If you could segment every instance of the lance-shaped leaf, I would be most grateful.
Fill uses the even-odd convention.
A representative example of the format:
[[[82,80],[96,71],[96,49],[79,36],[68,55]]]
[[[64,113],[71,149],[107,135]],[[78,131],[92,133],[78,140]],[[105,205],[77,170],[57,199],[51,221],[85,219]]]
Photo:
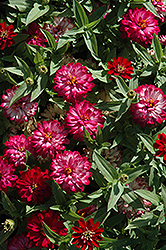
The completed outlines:
[[[43,230],[48,239],[54,244],[58,244],[58,243],[62,237],[63,236],[61,236],[57,234],[49,228],[49,227],[43,220]]]
[[[62,213],[63,218],[66,220],[73,221],[71,222],[76,221],[77,221],[82,217],[80,216],[70,209],[67,213]]]
[[[156,35],[155,34],[153,35],[152,44],[153,48],[155,52],[156,59],[159,61],[161,61],[161,59],[163,56],[163,52],[162,47]]]
[[[50,47],[54,50],[56,50],[57,46],[57,43],[55,39],[47,30],[42,30],[41,28],[41,31],[45,36],[47,40]]]
[[[24,80],[29,77],[33,79],[33,75],[29,67],[26,63],[25,61],[18,57],[14,56],[21,71],[22,71]]]
[[[44,61],[40,53],[37,51],[34,58],[34,62],[36,65],[40,65],[44,64]]]
[[[165,209],[166,212],[166,188],[161,182],[161,193],[164,205]]]
[[[136,190],[133,192],[140,196],[144,199],[148,200],[149,201],[156,206],[159,204],[159,197],[158,195],[154,193],[149,191],[150,190],[137,189],[139,190]]]
[[[98,56],[98,50],[97,41],[96,37],[94,33],[90,28],[89,30],[88,30],[83,34],[84,40],[87,46],[87,47],[91,53],[93,57],[94,56]]]
[[[127,97],[127,92],[129,91],[129,87],[128,87],[122,78],[123,77],[117,76],[116,78],[116,82],[121,93],[122,94],[126,97]]]
[[[64,205],[66,203],[65,194],[64,195],[63,191],[56,181],[53,179],[52,184],[52,190],[55,200],[57,203],[57,204]]]
[[[111,210],[116,204],[119,199],[123,193],[124,189],[124,186],[120,183],[122,182],[117,182],[113,184],[110,195],[108,202],[107,209],[107,211]]]
[[[49,76],[45,75],[43,76],[39,76],[37,82],[37,87],[32,91],[31,96],[31,102],[37,98],[38,98],[40,94],[44,91],[47,85],[48,77]]]
[[[141,133],[139,134],[137,134],[141,140],[144,144],[147,149],[153,154],[155,154],[155,151],[153,147],[153,140],[152,139],[149,135]]]
[[[34,6],[28,14],[26,20],[25,24],[27,25],[34,21],[45,14],[49,11],[49,5],[44,6],[37,3],[35,3]]]
[[[119,111],[117,117],[115,121],[117,121],[121,118],[123,114],[125,114],[130,107],[131,103],[132,103],[132,99],[126,98],[125,97],[122,101],[122,103],[121,103]]]
[[[10,200],[6,194],[5,195],[4,191],[1,191],[1,195],[3,208],[7,211],[11,213],[12,212],[16,211],[16,209],[14,205]]]
[[[74,0],[73,1],[73,9],[74,15],[79,26],[80,27],[85,25],[89,23],[88,17],[87,16],[84,10],[84,9],[78,1]]]
[[[24,83],[20,85],[20,86],[16,91],[12,99],[11,99],[9,107],[12,105],[18,100],[24,96],[28,95],[31,91],[32,90],[32,86],[27,86],[26,82],[22,82]]]

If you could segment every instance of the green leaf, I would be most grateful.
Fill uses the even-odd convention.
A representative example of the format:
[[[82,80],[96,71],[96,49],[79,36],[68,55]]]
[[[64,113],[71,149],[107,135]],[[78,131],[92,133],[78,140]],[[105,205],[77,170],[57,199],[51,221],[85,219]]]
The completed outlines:
[[[165,209],[166,212],[166,188],[161,182],[161,194],[163,201]]]
[[[116,82],[120,91],[121,91],[121,95],[122,94],[126,97],[127,97],[127,93],[129,90],[129,88],[126,84],[122,78],[123,77],[117,76],[116,77]]]
[[[78,1],[74,0],[73,1],[73,9],[74,15],[79,26],[79,27],[84,26],[89,23],[88,17],[87,16],[84,10],[84,9]]]
[[[41,31],[45,36],[47,39],[47,40],[49,47],[50,47],[54,50],[56,50],[57,46],[57,43],[55,39],[47,30],[42,30],[41,28]]]
[[[155,154],[155,151],[153,147],[153,140],[152,139],[149,135],[141,133],[139,134],[137,134],[141,140],[144,144],[145,146],[149,151],[150,152],[153,154]]]
[[[43,65],[44,63],[44,61],[40,53],[37,51],[34,58],[34,63],[38,66],[39,65]]]
[[[27,86],[26,82],[22,82],[24,83],[20,85],[20,86],[16,91],[13,97],[10,102],[9,107],[14,104],[14,103],[25,95],[25,92],[27,96],[31,91],[32,90],[32,86]]]
[[[112,209],[116,204],[119,199],[123,193],[124,189],[124,186],[120,183],[122,182],[117,182],[115,183],[114,183],[112,187],[110,196],[108,201],[107,210],[108,211]]]
[[[45,234],[48,238],[53,244],[58,244],[58,243],[62,237],[62,236],[59,235],[52,231],[44,221],[43,222],[43,230]]]
[[[95,149],[93,152],[93,159],[97,167],[101,172],[105,178],[108,182],[113,182],[113,180],[118,179],[118,175],[114,167],[111,166],[108,161],[103,158]]]
[[[103,141],[103,136],[102,131],[98,125],[97,129],[97,133],[95,139],[100,145]]]
[[[77,221],[82,217],[80,216],[70,209],[67,213],[62,213],[63,218],[66,220],[73,221],[71,222]]]
[[[149,201],[156,206],[159,204],[159,199],[158,195],[154,193],[149,191],[150,190],[137,189],[139,190],[134,190],[134,194],[135,193],[145,199]]]
[[[163,52],[162,47],[156,35],[154,34],[153,33],[152,45],[155,52],[156,59],[159,61],[161,61],[161,59],[163,56]]]
[[[1,191],[1,195],[3,208],[7,211],[11,212],[9,213],[16,211],[16,209],[14,205],[10,200],[6,194],[5,195],[4,191]]]
[[[110,102],[105,102],[97,104],[96,107],[98,107],[102,110],[115,111],[119,111],[121,103],[121,101],[114,101]]]
[[[66,203],[66,199],[62,189],[61,188],[55,180],[56,179],[53,179],[52,184],[52,190],[54,197],[54,198],[57,203],[57,204],[64,205]]]
[[[4,68],[4,69],[13,74],[15,74],[19,76],[24,76],[23,72],[18,68],[16,67],[8,67]]]
[[[33,75],[29,67],[26,63],[25,61],[24,61],[20,58],[16,56],[14,56],[16,60],[18,65],[24,76],[23,77],[25,81],[28,77],[29,77],[33,79]]]
[[[154,64],[153,60],[151,56],[145,48],[138,44],[134,44],[134,42],[132,45],[136,53],[139,54],[139,55],[144,63],[145,65],[149,65],[148,64],[152,66],[154,65]]]
[[[47,5],[43,6],[37,3],[34,3],[34,6],[28,14],[25,22],[26,26],[34,21],[45,14],[49,11],[49,5]]]
[[[31,102],[38,98],[40,94],[44,91],[47,85],[48,80],[48,76],[46,75],[42,76],[43,77],[39,76],[37,82],[37,87],[32,91],[31,96]]]
[[[119,111],[117,117],[115,121],[116,123],[122,116],[122,115],[126,113],[130,106],[132,102],[132,99],[126,98],[125,97],[122,101],[122,103],[121,103]]]
[[[142,4],[146,7],[146,9],[151,11],[156,17],[160,17],[159,16],[153,4],[149,1],[150,2],[146,2]]]
[[[91,168],[90,172],[91,170],[93,177],[95,180],[95,181],[99,187],[103,187],[107,186],[107,182],[101,173],[99,173],[99,171],[92,168]]]
[[[150,222],[153,224],[155,221],[153,217],[153,214],[151,213],[145,213],[147,214],[143,215],[139,218],[134,219],[125,229],[125,230],[129,230],[130,229],[143,227],[149,225]]]
[[[105,14],[107,10],[107,5],[105,5],[101,6],[101,7],[96,9],[89,17],[89,21],[91,22],[100,18],[104,18],[103,17]]]
[[[84,40],[87,46],[87,47],[91,53],[93,57],[94,55],[97,56],[98,56],[98,51],[97,40],[95,35],[91,29],[88,30],[83,34]]]

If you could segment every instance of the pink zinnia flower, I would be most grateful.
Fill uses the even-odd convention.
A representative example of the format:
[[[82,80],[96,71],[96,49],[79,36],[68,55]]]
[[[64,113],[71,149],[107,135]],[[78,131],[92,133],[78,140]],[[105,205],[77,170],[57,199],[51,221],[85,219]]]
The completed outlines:
[[[43,123],[38,123],[37,126],[38,129],[33,131],[33,136],[31,141],[32,143],[32,145],[38,154],[45,158],[47,157],[47,153],[52,159],[58,151],[66,149],[64,148],[66,147],[62,144],[69,144],[69,140],[66,137],[68,133],[68,131],[64,129],[64,126],[60,124],[61,123],[55,120],[50,120],[48,121],[43,121]]]
[[[0,49],[2,50],[5,48],[5,44],[9,47],[13,44],[16,42],[13,40],[13,36],[14,37],[18,34],[14,32],[14,28],[12,24],[11,23],[8,27],[5,22],[2,23],[0,23]]]
[[[7,250],[25,250],[32,249],[33,246],[32,241],[29,240],[25,234],[26,233],[22,233],[19,235],[15,236],[9,241],[8,245]]]
[[[152,42],[153,34],[157,35],[160,31],[159,27],[156,25],[158,25],[158,21],[156,20],[154,15],[149,11],[148,11],[143,7],[139,9],[137,8],[128,10],[127,14],[123,15],[123,20],[121,21],[121,25],[120,29],[123,33],[122,34],[122,38],[124,38],[129,37],[132,41],[136,42],[145,47],[147,47],[149,43],[151,44]]]
[[[4,160],[2,156],[0,156],[0,190],[2,189],[5,193],[7,190],[8,185],[9,187],[13,187],[13,184],[14,182],[17,178],[17,176],[12,174],[15,172],[15,169],[11,163],[10,164],[6,158]]]
[[[150,208],[148,208],[152,205],[151,202],[150,202],[146,200],[141,197],[139,197],[139,199],[141,202],[144,208],[144,210],[139,210],[133,207],[129,204],[128,204],[124,201],[122,197],[118,200],[118,201],[117,205],[119,213],[127,214],[125,215],[129,218],[130,218],[134,216],[135,217],[141,216],[144,212],[146,209],[146,211],[150,211]],[[130,190],[134,191],[135,190],[141,189],[151,191],[151,188],[146,181],[145,178],[137,177],[135,180],[128,184],[126,184]]]
[[[34,116],[36,112],[38,105],[36,102],[30,102],[31,97],[28,95],[24,97],[23,97],[17,101],[12,105],[9,107],[10,102],[12,99],[18,87],[14,86],[13,85],[12,89],[9,89],[6,91],[7,95],[2,95],[2,104],[0,105],[4,110],[5,117],[10,117],[10,120],[14,120],[19,123],[21,123],[25,121],[28,121],[28,118]]]
[[[57,84],[54,87],[54,92],[58,92],[58,96],[63,96],[63,100],[74,103],[77,101],[82,101],[82,98],[85,98],[86,96],[87,91],[91,91],[94,86],[95,86],[93,82],[92,84],[93,77],[92,79],[92,74],[88,72],[87,68],[80,63],[75,63],[71,62],[66,66],[64,65],[57,71],[56,76],[53,81]]]
[[[11,136],[8,141],[5,142],[5,146],[9,148],[7,149],[5,149],[4,152],[4,156],[8,158],[10,162],[14,164],[16,168],[18,166],[24,167],[26,162],[26,150],[31,151],[30,143],[28,137],[27,140],[24,134],[20,134],[22,135]]]
[[[31,215],[31,217],[27,218],[27,224],[28,222],[27,229],[29,231],[27,235],[27,236],[34,244],[34,245],[40,249],[45,247],[49,249],[49,248],[53,249],[56,245],[53,244],[47,237],[44,232],[42,226],[44,221],[49,227],[49,228],[57,234],[61,236],[65,236],[67,233],[67,227],[66,229],[62,221],[59,220],[60,217],[58,212],[54,212],[54,211],[49,209],[48,211],[37,212]]]
[[[23,30],[25,31],[22,32],[29,35],[27,39],[26,40],[28,44],[31,44],[43,47],[46,47],[45,42],[46,44],[47,40],[44,35],[40,30],[41,27],[36,23],[34,22],[28,25],[28,31]]]
[[[99,108],[98,110],[93,106],[96,104],[92,104],[88,101],[84,100],[82,102],[78,103],[75,104],[75,106],[71,106],[69,107],[69,111],[67,111],[67,116],[65,119],[66,126],[71,134],[74,134],[73,139],[82,141],[84,140],[83,133],[84,128],[86,129],[93,138],[94,139],[97,132],[97,129],[98,125],[101,129],[103,127],[104,119],[105,118],[102,118],[103,115]]]
[[[56,182],[60,185],[62,189],[69,193],[72,191],[75,192],[82,192],[84,189],[84,185],[89,185],[90,182],[88,178],[93,174],[87,170],[91,169],[92,164],[88,162],[86,157],[81,157],[81,155],[76,151],[72,152],[70,151],[66,151],[64,152],[56,155],[56,156],[55,160],[54,158],[50,167],[51,168],[52,172],[50,176],[54,178]]]
[[[157,122],[161,124],[165,119],[166,121],[166,96],[162,91],[162,90],[158,88],[153,85],[149,85],[145,84],[146,85],[138,86],[134,91],[139,94],[139,102],[137,103],[132,103],[130,107],[130,112],[133,116],[133,120],[136,124],[139,123],[143,128],[146,124],[151,125],[153,124],[156,125],[156,121]]]
[[[162,45],[165,46],[166,46],[166,35],[161,35],[160,37],[159,35],[159,40]]]
[[[161,21],[162,22],[166,21],[165,20],[166,12],[166,2],[163,0],[150,0],[154,6],[158,14]]]
[[[55,37],[55,38],[58,43],[59,38],[69,30],[75,27],[75,25],[73,24],[71,19],[66,17],[54,17],[53,19],[54,25],[45,23],[43,27],[43,29],[49,31],[52,36]]]
[[[22,200],[27,202],[27,204],[31,203],[32,201],[35,203],[40,204],[44,202],[44,198],[46,197],[50,197],[51,193],[51,188],[46,182],[46,180],[49,180],[49,173],[47,169],[43,172],[40,171],[42,170],[38,167],[36,166],[31,169],[29,169],[26,171],[20,171],[20,177],[16,182],[16,187],[18,190],[18,194],[21,198]]]

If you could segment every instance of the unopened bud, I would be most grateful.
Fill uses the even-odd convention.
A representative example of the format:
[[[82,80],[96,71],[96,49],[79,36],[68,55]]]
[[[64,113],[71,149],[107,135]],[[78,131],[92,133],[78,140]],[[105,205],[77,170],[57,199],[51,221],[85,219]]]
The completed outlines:
[[[49,4],[50,0],[42,0],[42,5],[46,5]]]
[[[135,91],[130,89],[127,93],[128,98],[130,99],[134,99],[135,95],[136,95]]]
[[[10,231],[14,229],[15,222],[11,219],[6,219],[4,223],[0,223],[3,225],[4,229],[4,233],[7,233],[5,232]]]
[[[39,73],[42,75],[46,74],[48,71],[47,67],[44,65],[42,65],[38,67]]]
[[[129,178],[128,175],[124,174],[123,173],[120,177],[120,181],[123,183],[127,182],[128,178]]]
[[[4,68],[0,68],[0,74],[4,74],[5,73],[5,69]]]
[[[33,85],[34,82],[32,78],[28,77],[26,80],[27,85],[29,86]]]

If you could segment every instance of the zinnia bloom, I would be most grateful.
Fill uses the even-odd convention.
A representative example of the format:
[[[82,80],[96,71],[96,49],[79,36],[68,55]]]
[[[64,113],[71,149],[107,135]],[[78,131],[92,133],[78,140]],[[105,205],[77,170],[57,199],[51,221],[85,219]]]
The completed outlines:
[[[10,162],[14,164],[16,168],[18,166],[24,167],[26,162],[26,150],[31,151],[30,149],[31,149],[28,137],[27,140],[24,134],[20,134],[22,135],[11,136],[8,141],[5,142],[5,146],[9,148],[7,149],[5,149],[4,152],[4,156],[8,158]]]
[[[47,40],[44,35],[40,30],[41,27],[36,23],[34,22],[28,25],[28,31],[23,30],[25,31],[22,32],[29,35],[27,39],[26,40],[28,44],[31,44],[43,47],[46,47],[45,42],[46,44]]]
[[[58,151],[66,149],[64,148],[66,147],[62,144],[69,144],[69,140],[66,137],[68,133],[68,131],[64,129],[64,126],[60,124],[61,123],[55,120],[50,120],[48,121],[43,121],[43,123],[38,123],[37,126],[38,129],[33,131],[33,136],[31,141],[32,143],[32,145],[38,154],[44,158],[48,157],[47,156],[48,153],[52,159]]]
[[[25,250],[32,249],[33,246],[32,241],[28,240],[30,239],[26,237],[24,233],[20,233],[22,234],[15,236],[9,241],[8,245],[7,250]]]
[[[81,155],[76,151],[72,152],[70,151],[66,151],[64,152],[56,155],[56,156],[55,160],[54,158],[50,167],[51,168],[52,172],[50,176],[54,178],[56,182],[60,185],[62,189],[69,193],[72,191],[75,192],[82,192],[84,189],[84,185],[89,185],[90,182],[88,178],[93,174],[87,170],[91,169],[92,164],[88,162],[86,157],[81,157]]]
[[[8,185],[9,187],[13,187],[13,183],[17,178],[17,176],[12,174],[15,172],[15,169],[11,163],[10,164],[6,158],[4,160],[2,156],[0,156],[0,190],[2,189],[5,193],[7,190]]]
[[[80,216],[85,218],[93,213],[98,210],[96,205],[94,204],[91,205],[91,206],[78,210],[77,212]]]
[[[108,64],[107,68],[109,69],[108,74],[111,75],[118,76],[118,75],[122,77],[124,79],[132,79],[131,73],[132,74],[134,73],[133,69],[134,69],[131,65],[131,61],[128,61],[126,58],[120,57],[119,56],[117,60],[114,56],[113,61],[114,62],[108,61],[107,64]],[[112,78],[113,77],[108,78],[111,80]]]
[[[12,24],[11,23],[8,27],[5,22],[2,23],[0,23],[0,49],[2,50],[5,48],[5,44],[9,47],[13,44],[15,43],[12,37],[14,37],[18,34],[14,32],[14,28]]]
[[[82,102],[78,103],[75,104],[75,106],[71,106],[69,107],[69,111],[67,111],[67,116],[65,119],[66,126],[71,134],[74,134],[73,139],[82,141],[84,140],[83,133],[84,128],[86,129],[93,138],[94,139],[97,132],[97,129],[98,125],[101,129],[103,127],[104,119],[105,118],[102,118],[103,115],[100,109],[96,109],[94,106],[94,104],[92,104],[88,101],[84,100]]]
[[[18,194],[21,198],[22,200],[27,202],[27,204],[28,204],[33,201],[35,203],[40,204],[44,202],[44,198],[46,197],[50,197],[51,193],[51,188],[46,182],[46,180],[49,180],[49,173],[47,169],[43,172],[40,171],[42,170],[38,167],[36,166],[31,169],[29,169],[26,171],[20,171],[20,177],[16,182],[16,187],[18,190]]]
[[[45,247],[49,249],[49,248],[53,249],[55,246],[47,237],[44,232],[42,226],[44,221],[49,227],[49,228],[57,234],[61,236],[65,236],[67,233],[67,227],[66,229],[62,221],[59,220],[60,217],[58,212],[54,212],[54,211],[49,209],[48,211],[37,212],[31,215],[31,217],[27,218],[27,224],[28,222],[27,229],[29,232],[28,231],[27,238],[28,236],[30,240],[34,242],[34,245],[40,249]]]
[[[166,4],[164,0],[150,0],[154,6],[158,14],[161,21],[162,22],[166,21],[165,20],[166,12]]]
[[[75,226],[73,227],[72,228],[75,233],[72,234],[71,237],[74,238],[72,242],[72,244],[77,244],[76,246],[77,248],[81,248],[81,250],[85,250],[85,249],[89,250],[93,250],[93,244],[95,247],[99,247],[99,242],[97,241],[101,241],[104,239],[99,235],[105,230],[102,228],[98,228],[100,224],[100,222],[96,222],[93,226],[94,221],[93,218],[89,219],[85,224],[85,222],[83,218],[80,218],[78,222],[80,227]]]
[[[163,156],[164,161],[166,161],[166,136],[163,132],[162,134],[158,134],[158,141],[157,139],[153,146],[155,148],[159,150],[156,152],[156,156]]]
[[[123,15],[123,20],[121,21],[121,25],[120,29],[123,33],[122,34],[122,38],[124,38],[129,37],[132,41],[136,42],[145,47],[147,47],[149,43],[151,44],[152,42],[153,34],[157,35],[160,31],[159,27],[156,25],[158,25],[158,21],[156,20],[154,15],[149,11],[148,11],[143,7],[139,9],[137,8],[128,10],[127,14]]]
[[[166,46],[166,35],[161,35],[160,37],[159,35],[159,40],[162,45],[165,46]]]
[[[156,125],[156,121],[157,122],[161,124],[165,119],[166,121],[166,96],[162,91],[162,90],[158,88],[153,85],[149,85],[145,84],[134,89],[135,92],[139,94],[139,102],[137,103],[132,103],[130,107],[130,112],[133,116],[133,120],[136,124],[139,123],[143,128],[146,124],[151,125],[153,124]]]
[[[63,96],[63,100],[74,103],[77,101],[82,101],[82,98],[85,98],[86,96],[87,91],[91,91],[94,86],[95,86],[93,82],[92,84],[93,77],[92,79],[92,74],[88,72],[87,68],[80,63],[75,63],[71,62],[66,66],[64,65],[57,71],[56,76],[53,81],[57,84],[54,87],[54,92],[58,92],[58,96]]]
[[[12,121],[15,120],[16,122],[21,123],[25,121],[28,121],[28,118],[34,116],[36,112],[38,105],[36,102],[30,102],[31,97],[28,95],[23,97],[17,101],[12,105],[9,107],[10,102],[12,99],[18,87],[14,86],[13,85],[12,89],[9,89],[6,91],[7,95],[2,95],[2,104],[0,105],[4,110],[5,117],[10,117],[11,122]]]

